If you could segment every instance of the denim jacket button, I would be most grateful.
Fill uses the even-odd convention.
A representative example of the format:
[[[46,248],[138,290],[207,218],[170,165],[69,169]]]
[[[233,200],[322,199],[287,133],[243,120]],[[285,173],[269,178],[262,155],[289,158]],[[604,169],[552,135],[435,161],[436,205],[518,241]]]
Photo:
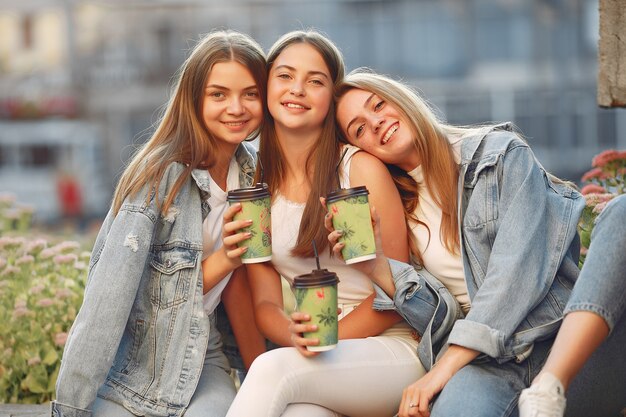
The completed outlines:
[[[171,267],[171,263],[172,264],[171,260],[167,260],[166,263],[166,267],[169,267],[167,268]]]

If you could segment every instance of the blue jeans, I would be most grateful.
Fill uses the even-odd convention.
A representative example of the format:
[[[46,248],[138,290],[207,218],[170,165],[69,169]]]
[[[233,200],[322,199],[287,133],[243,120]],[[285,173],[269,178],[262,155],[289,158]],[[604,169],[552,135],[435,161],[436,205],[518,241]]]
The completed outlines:
[[[197,387],[184,414],[185,417],[224,417],[236,394],[236,389],[233,380],[230,376],[230,369],[227,358],[222,351],[222,344],[220,335],[215,326],[215,316],[214,313],[211,317],[211,328],[207,350],[205,355],[204,364]],[[136,417],[131,412],[116,402],[97,397],[93,405],[93,417]]]
[[[592,235],[590,247],[585,262],[564,313],[579,311],[588,311],[598,314],[606,321],[611,331],[610,336],[591,357],[571,384],[567,394],[568,401],[566,416],[570,417],[587,416],[617,416],[626,405],[626,358],[623,353],[626,346],[626,316],[624,312],[626,308],[626,195],[622,195],[611,201],[597,219]]]
[[[498,363],[494,358],[482,358],[465,366],[453,376],[435,400],[430,417],[470,416],[475,417],[518,417],[517,403],[520,391],[527,387],[543,366],[553,343],[553,338],[545,341],[536,342],[532,352],[528,358],[520,363],[513,361]]]

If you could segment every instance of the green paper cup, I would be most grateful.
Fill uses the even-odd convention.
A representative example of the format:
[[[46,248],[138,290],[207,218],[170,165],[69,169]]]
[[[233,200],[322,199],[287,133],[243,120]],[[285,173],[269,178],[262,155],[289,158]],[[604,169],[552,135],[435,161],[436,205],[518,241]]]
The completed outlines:
[[[242,263],[256,263],[265,262],[271,260],[272,255],[271,238],[271,207],[270,194],[266,184],[257,184],[253,187],[240,189],[229,191],[227,195],[227,200],[230,205],[241,202],[242,208],[234,217],[235,220],[246,219],[251,219],[253,224],[241,230],[245,232],[251,232],[251,237],[239,243],[238,247],[247,246],[248,250],[241,256]]]
[[[316,346],[306,346],[309,351],[319,352],[333,349],[337,344],[338,340],[337,291],[337,287],[338,279],[336,274],[325,269],[314,271],[310,274],[301,275],[294,278],[293,286],[296,303],[296,310],[310,315],[311,319],[309,323],[314,324],[318,326],[318,330],[314,332],[306,332],[303,334],[305,338],[317,338],[321,342]]]
[[[371,259],[376,258],[376,249],[368,199],[368,189],[364,186],[345,189],[340,189],[332,192],[327,196],[326,201],[328,211],[333,214],[332,221],[335,230],[342,230],[342,235],[338,241],[346,244],[342,250],[342,255],[347,265]]]

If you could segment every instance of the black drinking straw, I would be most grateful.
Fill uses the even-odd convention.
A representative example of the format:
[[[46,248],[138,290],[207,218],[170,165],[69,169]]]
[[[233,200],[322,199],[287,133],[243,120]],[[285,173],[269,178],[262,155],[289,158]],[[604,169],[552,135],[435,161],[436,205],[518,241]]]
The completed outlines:
[[[263,184],[264,182],[264,172],[262,163],[259,150],[258,152],[257,150],[257,160],[259,165],[260,171],[260,183]]]
[[[312,242],[313,246],[313,248],[316,260],[317,269],[319,270],[321,269],[319,259],[318,252],[316,247],[316,243],[314,239]]]
[[[341,187],[341,183],[338,170],[339,170],[340,165],[344,157],[347,153],[349,149],[346,146],[346,148],[342,154],[336,166],[335,170],[335,174],[337,178],[337,186],[339,190]]]

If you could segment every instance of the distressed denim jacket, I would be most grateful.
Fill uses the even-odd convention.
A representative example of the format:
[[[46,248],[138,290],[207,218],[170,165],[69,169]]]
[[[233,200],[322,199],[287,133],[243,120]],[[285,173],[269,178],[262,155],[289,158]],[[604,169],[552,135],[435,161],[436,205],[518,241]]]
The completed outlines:
[[[461,253],[471,306],[467,316],[463,317],[458,304],[441,283],[424,269],[415,269],[406,264],[390,261],[397,291],[392,300],[378,289],[374,307],[380,309],[395,309],[423,335],[417,353],[426,368],[430,369],[439,350],[446,342],[477,350],[501,362],[513,360],[520,362],[529,355],[535,342],[551,337],[559,328],[563,311],[578,275],[579,238],[577,232],[577,223],[585,203],[581,195],[567,185],[554,182],[536,159],[528,145],[512,131],[509,123],[495,127],[485,134],[464,139],[461,148],[458,213],[461,230]]]
[[[164,217],[157,207],[155,196],[162,201],[185,168],[182,164],[172,163],[165,172],[156,194],[148,188],[125,200],[117,215],[109,212],[97,237],[92,254],[83,303],[66,344],[57,384],[56,400],[51,407],[53,416],[90,416],[92,404],[97,395],[122,404],[137,415],[178,416],[183,414],[195,390],[202,368],[210,330],[209,319],[203,309],[203,284],[201,267],[202,245],[202,223],[210,210],[208,204],[209,180],[208,171],[196,169],[184,184]],[[235,155],[240,167],[239,181],[243,187],[252,183],[254,170],[254,149],[245,142],[237,150]]]

